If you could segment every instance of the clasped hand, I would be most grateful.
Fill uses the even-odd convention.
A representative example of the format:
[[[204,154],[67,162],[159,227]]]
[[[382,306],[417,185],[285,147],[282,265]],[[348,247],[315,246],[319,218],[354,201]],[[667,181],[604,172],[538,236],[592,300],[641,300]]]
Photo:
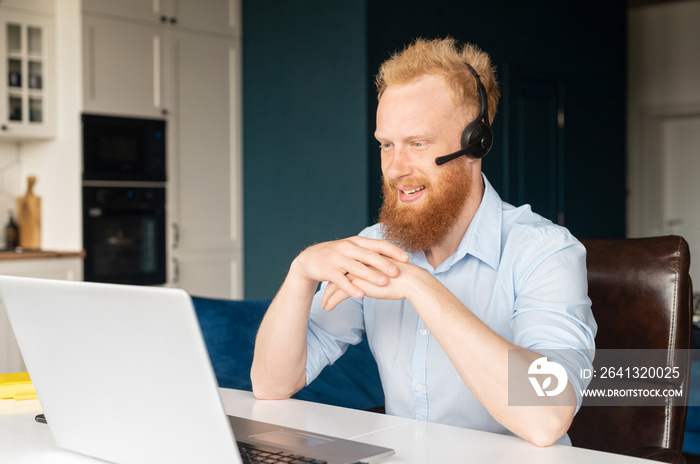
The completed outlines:
[[[405,293],[406,289],[399,276],[404,277],[411,268],[420,269],[408,264],[409,256],[405,251],[387,241],[356,236],[336,241],[325,242],[309,247],[300,254],[295,261],[296,267],[301,276],[309,282],[329,282],[324,294],[321,306],[329,311],[333,309],[341,302],[350,297],[359,298],[366,296],[385,299],[402,299],[406,297]]]

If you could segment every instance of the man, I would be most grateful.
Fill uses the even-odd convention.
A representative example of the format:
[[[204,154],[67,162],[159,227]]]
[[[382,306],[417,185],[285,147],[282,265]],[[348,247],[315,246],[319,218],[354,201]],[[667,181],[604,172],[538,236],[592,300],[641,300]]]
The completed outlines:
[[[592,350],[596,328],[588,300],[584,248],[568,231],[531,212],[529,206],[517,208],[502,202],[481,172],[481,159],[472,154],[484,148],[467,147],[467,154],[438,166],[436,158],[462,150],[462,132],[483,113],[484,125],[493,120],[499,95],[494,70],[487,55],[472,45],[460,46],[452,39],[417,41],[382,64],[377,80],[379,99],[375,137],[380,142],[384,200],[379,224],[365,229],[359,236],[310,246],[293,261],[287,276],[260,326],[251,374],[255,396],[265,399],[287,398],[313,380],[324,366],[333,362],[366,332],[381,375],[388,413],[500,433],[514,433],[539,446],[569,442],[565,434],[580,403],[581,380],[575,375],[582,368],[591,368],[592,356],[583,354],[559,360],[570,377],[559,406],[508,406],[508,352],[518,353],[526,365],[543,356],[531,350]],[[318,282],[326,282],[317,294]]]

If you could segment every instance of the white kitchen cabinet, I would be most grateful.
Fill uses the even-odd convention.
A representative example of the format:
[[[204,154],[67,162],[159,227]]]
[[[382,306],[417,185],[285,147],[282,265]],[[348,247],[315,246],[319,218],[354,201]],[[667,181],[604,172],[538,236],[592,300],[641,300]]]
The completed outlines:
[[[242,269],[240,255],[236,252],[228,253],[208,252],[200,253],[182,250],[174,255],[173,267],[176,280],[171,286],[183,288],[192,295],[226,299],[239,299],[243,297],[243,292],[241,275]]]
[[[165,13],[170,24],[176,24],[180,30],[202,31],[212,33],[230,35],[238,34],[238,22],[240,11],[237,0],[170,0],[163,3],[167,9]]]
[[[140,117],[159,117],[167,120],[168,180],[168,214],[172,232],[168,240],[169,284],[202,296],[229,298],[242,298],[242,236],[241,167],[240,40],[232,26],[238,16],[238,3],[227,0],[208,0],[204,3],[178,0],[157,2],[128,0],[123,5],[103,0],[83,0],[84,56],[84,111],[94,113]],[[173,22],[156,19],[161,12],[168,16],[172,12],[183,13]]]
[[[168,87],[173,90],[172,100],[178,103],[173,108],[169,133],[170,161],[169,165],[171,220],[178,228],[177,241],[172,243],[174,263],[173,276],[183,288],[193,293],[222,297],[240,297],[242,268],[240,255],[242,212],[240,187],[242,175],[240,168],[239,95],[239,57],[235,42],[217,37],[178,31],[172,34],[171,41],[173,66],[172,81]]]
[[[83,0],[83,11],[90,14],[110,16],[116,18],[168,25],[175,25],[180,29],[199,31],[207,33],[211,33],[231,35],[237,33],[238,5],[237,0],[89,0]]]
[[[117,1],[111,0],[82,0],[82,9],[83,13],[111,16],[129,20],[140,20],[148,22],[157,22],[163,12],[164,2],[157,0],[121,0]]]
[[[23,9],[41,13],[53,14],[55,9],[54,0],[0,0],[0,6]]]
[[[162,117],[165,110],[163,99],[163,68],[165,31],[158,26],[107,19],[85,15],[83,19],[83,109],[87,112],[145,117]]]
[[[0,2],[0,140],[17,140],[50,138],[55,135],[53,57],[54,59],[54,21],[51,16],[8,6]]]
[[[0,263],[0,275],[7,275],[21,277],[27,277],[58,280],[83,281],[83,253],[79,252],[50,252],[32,251],[16,255],[18,259],[6,259],[6,252],[0,252],[1,256]]]
[[[175,103],[167,100],[165,81],[171,71],[166,62],[170,53],[171,35],[186,31],[209,35],[223,34],[232,39],[237,31],[236,24],[238,13],[235,0],[122,0],[118,2],[111,0],[83,0],[84,110],[89,112],[130,115],[148,117],[162,117],[170,111]]]
[[[8,253],[1,253],[0,266],[0,275],[6,275],[49,279],[82,281],[83,277],[83,258],[82,253],[57,253],[29,252],[21,255],[16,255],[17,259],[5,259]],[[0,373],[22,372],[26,371],[22,357],[11,327],[4,307],[0,300]]]

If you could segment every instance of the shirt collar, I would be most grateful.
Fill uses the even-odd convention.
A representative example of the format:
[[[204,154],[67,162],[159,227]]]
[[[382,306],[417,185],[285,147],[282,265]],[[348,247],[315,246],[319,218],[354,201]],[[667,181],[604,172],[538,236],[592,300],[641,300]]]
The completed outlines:
[[[501,253],[502,201],[489,182],[484,174],[482,173],[485,188],[481,203],[460,243],[457,251],[435,269],[434,272],[443,272],[448,270],[456,263],[469,254],[482,261],[496,270],[500,261]],[[432,269],[423,252],[411,255],[411,262],[427,269]]]
[[[500,197],[491,185],[484,174],[482,173],[485,188],[482,201],[463,238],[459,248],[453,257],[455,262],[463,257],[468,253],[484,262],[494,269],[498,267],[501,255],[501,240],[503,209],[502,201]]]

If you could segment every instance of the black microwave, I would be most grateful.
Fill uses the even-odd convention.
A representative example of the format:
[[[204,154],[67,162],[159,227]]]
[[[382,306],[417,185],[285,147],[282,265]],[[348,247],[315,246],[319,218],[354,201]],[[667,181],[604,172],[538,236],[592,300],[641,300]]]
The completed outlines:
[[[166,182],[166,122],[162,120],[82,114],[83,147],[83,181],[117,181]]]

